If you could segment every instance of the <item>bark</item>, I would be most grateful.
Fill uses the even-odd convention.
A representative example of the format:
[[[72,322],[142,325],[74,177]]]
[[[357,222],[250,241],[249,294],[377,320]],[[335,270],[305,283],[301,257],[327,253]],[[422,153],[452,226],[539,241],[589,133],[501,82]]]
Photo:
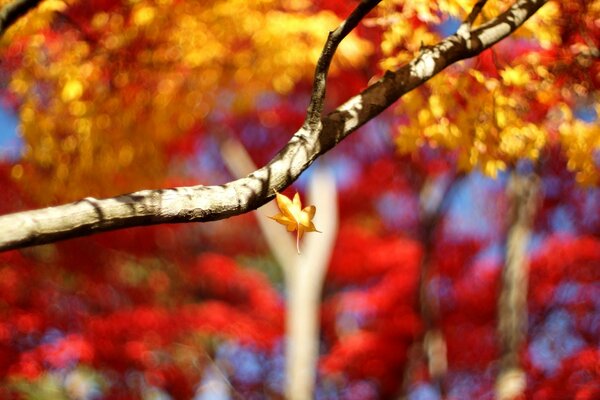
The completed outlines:
[[[296,246],[294,240],[288,235],[282,235],[281,225],[275,223],[267,217],[276,215],[279,211],[275,202],[270,202],[255,211],[257,222],[270,250],[277,262],[282,268],[284,276],[287,276],[289,269],[293,267],[289,262],[290,259],[295,259],[296,253]],[[224,162],[227,168],[234,177],[242,177],[247,175],[257,168],[242,144],[238,141],[231,138],[222,142],[220,146],[220,151]]]
[[[513,172],[510,178],[507,190],[510,204],[509,206],[510,226],[507,234],[505,263],[502,276],[502,285],[498,305],[498,333],[501,348],[500,369],[496,382],[496,398],[500,400],[508,400],[522,397],[526,384],[526,376],[519,359],[519,352],[526,339],[527,321],[527,302],[528,270],[527,247],[531,235],[540,187],[539,179],[536,174],[520,175]]]
[[[464,23],[457,33],[445,39],[433,47],[423,49],[418,57],[395,72],[388,72],[379,80],[325,116],[321,116],[319,124],[304,124],[268,164],[244,178],[217,186],[195,186],[142,191],[106,199],[87,198],[70,204],[0,216],[0,251],[40,244],[107,231],[137,226],[167,223],[202,222],[222,219],[254,210],[272,199],[276,190],[281,191],[291,184],[316,159],[334,147],[347,136],[382,112],[403,95],[426,81],[453,63],[476,55],[506,37],[520,26],[548,0],[517,0],[506,12],[476,28]],[[315,80],[324,84],[324,76]]]
[[[0,36],[4,34],[7,29],[12,25],[20,18],[26,14],[32,9],[36,7],[42,0],[14,0],[13,2],[9,3],[3,7],[0,11]]]

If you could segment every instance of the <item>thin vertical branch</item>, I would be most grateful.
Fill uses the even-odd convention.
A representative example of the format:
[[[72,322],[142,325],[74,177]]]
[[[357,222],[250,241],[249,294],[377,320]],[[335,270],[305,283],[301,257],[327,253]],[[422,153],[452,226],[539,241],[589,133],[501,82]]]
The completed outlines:
[[[435,180],[427,178],[421,188],[419,196],[420,198],[421,242],[423,249],[423,255],[420,268],[418,300],[420,309],[420,315],[424,325],[424,331],[422,336],[414,342],[410,349],[400,391],[399,399],[407,399],[409,394],[414,372],[422,362],[426,362],[431,381],[443,398],[445,394],[444,379],[447,370],[446,343],[440,327],[439,305],[437,297],[433,296],[428,286],[431,280],[433,264],[433,256],[435,248],[434,236],[443,214],[447,208],[448,202],[452,197],[452,193],[457,186],[457,182],[463,175],[454,176],[442,189]]]

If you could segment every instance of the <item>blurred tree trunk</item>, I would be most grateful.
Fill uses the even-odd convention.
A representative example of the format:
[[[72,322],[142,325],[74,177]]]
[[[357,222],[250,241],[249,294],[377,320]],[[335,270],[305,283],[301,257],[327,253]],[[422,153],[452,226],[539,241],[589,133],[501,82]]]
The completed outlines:
[[[421,186],[419,197],[419,210],[421,225],[421,235],[420,239],[423,250],[423,256],[421,261],[418,298],[421,316],[424,326],[424,331],[422,336],[414,342],[409,351],[401,388],[399,399],[408,399],[414,373],[422,363],[426,363],[430,378],[432,383],[442,398],[445,396],[444,378],[447,368],[446,342],[439,325],[439,303],[437,295],[432,292],[429,285],[432,277],[433,255],[435,248],[435,233],[443,214],[446,205],[459,176],[455,176],[445,186],[432,178],[426,178]]]
[[[196,390],[194,397],[195,400],[202,400],[225,399],[239,398],[239,396],[232,388],[227,378],[216,363],[212,361],[205,367],[202,379]]]
[[[317,212],[313,221],[321,233],[306,234],[302,239],[300,256],[296,251],[295,241],[286,233],[284,228],[267,218],[279,212],[274,202],[269,203],[257,210],[259,225],[271,250],[284,272],[287,297],[286,324],[286,398],[290,400],[303,400],[313,398],[315,386],[320,337],[319,320],[319,312],[323,282],[335,241],[338,223],[337,194],[334,177],[328,169],[320,167],[315,169],[309,180],[308,195],[306,205],[316,205]],[[228,168],[236,178],[244,176],[256,169],[245,149],[239,142],[229,139],[222,144],[221,153]]]
[[[286,374],[287,378],[286,395],[289,400],[302,400],[314,398],[314,391],[320,342],[319,313],[321,301],[322,286],[333,248],[337,231],[338,220],[337,199],[335,181],[331,171],[319,167],[313,174],[309,182],[308,202],[317,206],[317,213],[314,220],[316,227],[324,233],[305,235],[301,256],[294,253],[288,258],[292,266],[288,270],[286,285],[288,297],[287,301],[286,340]]]
[[[502,274],[502,283],[498,304],[498,335],[500,343],[500,368],[496,381],[496,398],[500,400],[514,399],[523,395],[526,384],[526,376],[519,359],[519,352],[526,339],[527,323],[527,304],[528,270],[527,248],[531,235],[540,187],[539,177],[534,173],[523,175],[513,171],[510,176],[507,188],[507,194],[509,202],[509,226],[507,234],[505,262]]]

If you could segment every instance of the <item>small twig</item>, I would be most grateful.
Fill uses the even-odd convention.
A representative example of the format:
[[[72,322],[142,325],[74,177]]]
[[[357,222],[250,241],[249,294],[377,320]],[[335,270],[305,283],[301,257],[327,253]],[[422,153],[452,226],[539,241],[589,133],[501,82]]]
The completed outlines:
[[[28,11],[35,7],[39,4],[41,0],[16,0],[4,6],[0,11],[0,35],[3,35],[6,30],[12,25],[21,17],[25,15]]]
[[[325,97],[327,77],[330,65],[337,48],[340,43],[358,24],[371,10],[381,2],[381,0],[362,0],[346,20],[336,29],[330,32],[319,59],[315,71],[310,103],[308,107],[304,126],[314,131],[321,123],[321,117]]]
[[[488,0],[479,0],[474,6],[471,12],[463,23],[463,24],[467,24],[471,27],[485,5],[487,1]]]

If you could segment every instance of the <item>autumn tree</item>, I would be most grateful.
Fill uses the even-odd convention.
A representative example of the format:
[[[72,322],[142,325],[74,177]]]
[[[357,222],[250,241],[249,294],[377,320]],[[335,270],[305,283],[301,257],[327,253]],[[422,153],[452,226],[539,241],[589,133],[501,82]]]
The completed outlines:
[[[311,100],[304,123],[284,148],[264,167],[245,178],[222,186],[169,189],[161,192],[147,191],[105,202],[90,198],[68,206],[80,217],[63,227],[60,223],[50,223],[47,233],[42,225],[37,224],[35,214],[16,214],[10,217],[20,221],[1,221],[3,226],[19,227],[2,235],[6,243],[3,248],[15,247],[21,242],[35,244],[118,227],[166,222],[205,221],[230,217],[260,206],[270,199],[276,190],[281,190],[288,185],[321,154],[325,152],[369,120],[383,111],[403,94],[418,86],[452,63],[477,54],[488,48],[518,28],[546,2],[542,1],[518,2],[497,17],[479,27],[472,26],[484,3],[478,3],[457,33],[431,47],[423,47],[416,58],[393,73],[389,73],[322,119],[327,72],[338,44],[360,21],[365,14],[380,2],[361,2],[349,19],[330,35],[317,65]],[[83,119],[89,107],[79,98],[84,94],[81,80],[57,82],[61,88],[62,104],[69,103],[70,113],[81,121],[84,131],[92,128],[93,124],[87,119]],[[155,29],[155,36],[159,36],[158,24],[151,23],[157,11],[152,8],[133,7],[128,24],[134,29]],[[178,85],[174,78],[160,82],[169,87],[155,88],[159,94],[156,98],[148,99],[148,91],[142,91],[135,99],[167,102]],[[129,44],[126,32],[120,37],[125,18],[120,16],[113,27],[118,33],[107,38],[119,51],[119,44]],[[47,220],[53,215],[65,224],[64,208],[39,211],[46,214],[42,219]],[[87,42],[78,41],[82,46],[78,51],[74,45],[76,59],[87,56]],[[149,61],[151,65],[167,63],[170,53],[164,54],[166,60],[154,60],[163,53],[157,51]],[[125,162],[131,162],[131,156],[127,154],[127,145],[119,148]],[[116,104],[102,113],[106,118],[120,106]],[[131,43],[134,48],[147,48],[152,43]],[[23,107],[33,121],[34,109]],[[230,12],[229,17],[238,16],[235,5]],[[285,74],[283,79],[293,83],[292,76]],[[147,172],[151,166],[136,164]],[[94,73],[93,68],[78,73]],[[90,156],[82,156],[82,160],[89,162]],[[25,227],[37,225],[33,232]],[[193,200],[197,197],[202,198],[198,204]],[[47,151],[39,162],[44,163]],[[186,24],[174,24],[178,29]],[[133,35],[132,41],[141,37]],[[110,124],[103,129],[110,130]]]
[[[598,276],[598,161],[598,116],[600,2],[596,1],[388,1],[151,1],[3,0],[0,14],[1,104],[17,115],[23,143],[19,156],[0,161],[0,250],[11,250],[0,254],[0,372],[3,396],[144,398],[160,395],[183,399],[220,393],[227,398],[392,398],[426,394],[447,398],[514,397],[553,398],[598,396],[598,310],[594,298]],[[318,233],[306,233],[300,257],[281,227],[258,211],[259,228],[249,213],[266,203],[297,180],[296,189],[316,200]],[[214,221],[234,217],[218,223],[163,225],[169,223]],[[311,351],[304,354],[294,344],[303,339]],[[319,158],[320,169],[305,171]],[[337,188],[326,177],[337,174]]]

